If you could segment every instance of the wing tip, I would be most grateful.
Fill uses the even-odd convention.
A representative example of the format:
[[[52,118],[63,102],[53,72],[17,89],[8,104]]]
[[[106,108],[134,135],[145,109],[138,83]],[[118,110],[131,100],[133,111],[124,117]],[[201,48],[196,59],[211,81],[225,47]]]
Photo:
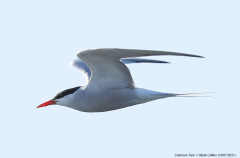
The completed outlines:
[[[197,55],[192,55],[189,57],[196,57],[201,58],[205,58],[205,57]]]
[[[197,57],[201,58],[205,58],[206,57],[200,56]]]
[[[161,63],[172,64],[169,62],[165,61],[161,61],[156,63]]]

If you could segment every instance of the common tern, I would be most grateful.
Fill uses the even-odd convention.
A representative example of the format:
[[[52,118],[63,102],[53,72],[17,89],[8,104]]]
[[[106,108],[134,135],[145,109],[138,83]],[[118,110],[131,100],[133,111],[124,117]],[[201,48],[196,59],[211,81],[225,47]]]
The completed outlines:
[[[59,93],[52,99],[38,106],[37,108],[44,107],[50,105],[60,105],[68,107],[77,110],[85,112],[103,112],[127,107],[159,99],[170,97],[176,97],[188,94],[165,93],[154,91],[136,87],[132,78],[131,74],[129,70],[125,64],[134,63],[140,63],[144,62],[149,63],[169,63],[164,61],[152,60],[147,59],[133,58],[134,57],[164,55],[183,56],[204,58],[201,56],[189,54],[161,51],[139,50],[130,49],[102,48],[98,48],[96,49],[89,49],[81,51],[77,54],[78,59],[71,62],[70,65],[75,67],[79,69],[85,76],[87,82],[85,86],[81,86],[73,88],[67,89]]]

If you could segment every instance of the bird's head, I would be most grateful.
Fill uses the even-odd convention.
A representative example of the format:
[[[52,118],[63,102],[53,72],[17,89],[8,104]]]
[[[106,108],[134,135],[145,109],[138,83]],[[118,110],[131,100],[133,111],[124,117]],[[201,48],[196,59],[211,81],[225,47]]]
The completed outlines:
[[[44,107],[50,105],[56,105],[54,104],[61,105],[66,105],[64,104],[68,105],[66,104],[70,101],[71,97],[70,98],[71,94],[72,94],[80,88],[81,87],[74,87],[76,88],[67,89],[59,93],[52,99],[38,106],[37,108]]]

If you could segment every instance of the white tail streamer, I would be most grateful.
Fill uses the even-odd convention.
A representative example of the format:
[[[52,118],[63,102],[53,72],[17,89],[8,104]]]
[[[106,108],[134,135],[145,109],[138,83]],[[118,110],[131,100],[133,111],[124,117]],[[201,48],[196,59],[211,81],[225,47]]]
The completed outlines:
[[[205,94],[214,93],[216,92],[205,92],[201,93],[188,93],[180,94],[176,94],[176,97],[209,97],[216,98],[213,96],[190,96],[193,95],[200,95]]]

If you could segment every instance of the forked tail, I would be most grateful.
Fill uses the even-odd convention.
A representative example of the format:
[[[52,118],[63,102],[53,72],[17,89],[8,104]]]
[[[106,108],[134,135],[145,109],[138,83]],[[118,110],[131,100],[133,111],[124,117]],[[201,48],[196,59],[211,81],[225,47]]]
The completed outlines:
[[[202,93],[190,93],[180,94],[176,94],[175,98],[176,97],[214,97],[212,96],[200,96],[203,94],[216,93],[214,92],[206,92]],[[195,96],[196,95],[201,95],[199,96]],[[192,96],[193,94],[194,96]]]

